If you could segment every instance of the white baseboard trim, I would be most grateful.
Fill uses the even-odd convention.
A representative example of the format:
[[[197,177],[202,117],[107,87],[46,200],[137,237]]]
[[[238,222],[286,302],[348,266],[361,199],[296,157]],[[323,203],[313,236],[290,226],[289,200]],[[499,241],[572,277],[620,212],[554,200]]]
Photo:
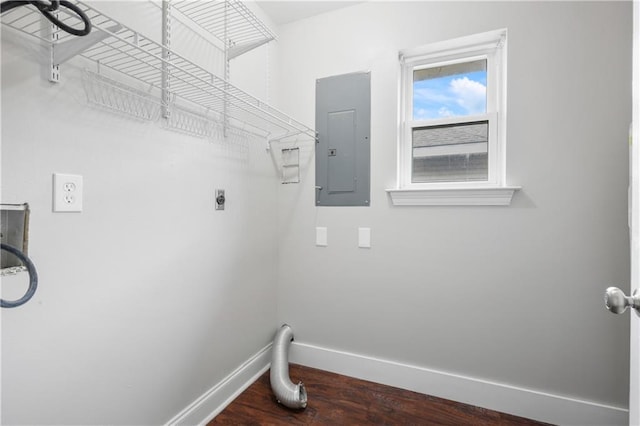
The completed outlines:
[[[198,398],[168,422],[165,426],[190,425],[204,425],[218,414],[247,388],[259,378],[269,368],[271,359],[271,342],[221,381]]]
[[[628,413],[627,409],[517,387],[386,360],[330,349],[294,341],[291,346],[289,357],[290,362],[340,374],[477,406],[514,415],[560,425],[600,426],[609,425],[628,425]],[[312,405],[313,395],[311,391],[308,396]]]

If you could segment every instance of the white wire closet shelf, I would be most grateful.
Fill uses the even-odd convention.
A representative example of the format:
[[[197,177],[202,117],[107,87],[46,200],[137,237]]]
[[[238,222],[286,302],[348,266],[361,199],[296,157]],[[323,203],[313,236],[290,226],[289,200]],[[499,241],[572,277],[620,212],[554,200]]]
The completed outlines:
[[[211,34],[227,47],[229,60],[252,49],[275,39],[275,34],[262,22],[242,3],[238,1],[221,0],[209,1],[182,1],[171,2],[173,10],[177,10],[205,31]]]
[[[82,76],[82,81],[87,99],[88,103],[116,112],[124,113],[128,116],[147,121],[154,121],[159,118],[161,108],[160,97],[150,93],[134,89],[104,76],[85,69]]]
[[[292,136],[305,134],[315,139],[315,132],[307,126],[245,92],[228,82],[154,41],[106,16],[94,8],[79,1],[73,1],[91,20],[93,27],[92,33],[84,37],[76,37],[57,29],[52,29],[36,9],[30,5],[13,9],[2,16],[2,23],[6,26],[51,44],[53,64],[58,65],[78,55],[98,63],[98,68],[105,67],[139,81],[146,87],[162,90],[163,71],[170,76],[169,98],[182,104],[193,104],[197,107],[223,114],[227,122],[231,125],[260,134],[270,141],[280,140]],[[82,27],[81,21],[65,8],[60,8],[59,20],[74,27]],[[163,50],[166,55],[163,60]]]

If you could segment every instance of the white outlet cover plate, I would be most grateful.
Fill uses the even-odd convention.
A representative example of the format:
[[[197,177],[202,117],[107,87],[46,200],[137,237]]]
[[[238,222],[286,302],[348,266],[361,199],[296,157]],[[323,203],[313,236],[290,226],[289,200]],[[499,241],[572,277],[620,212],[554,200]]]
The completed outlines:
[[[83,177],[80,175],[65,174],[59,173],[53,173],[53,212],[82,212],[83,206]]]
[[[328,245],[328,232],[326,227],[316,227],[316,246],[325,247]]]
[[[358,246],[361,248],[371,248],[371,229],[369,228],[358,228]]]

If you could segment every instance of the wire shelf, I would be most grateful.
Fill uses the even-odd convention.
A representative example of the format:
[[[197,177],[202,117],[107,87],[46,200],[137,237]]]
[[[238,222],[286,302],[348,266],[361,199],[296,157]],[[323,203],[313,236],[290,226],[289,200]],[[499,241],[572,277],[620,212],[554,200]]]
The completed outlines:
[[[160,114],[161,105],[158,97],[146,92],[132,88],[122,83],[85,69],[82,80],[88,103],[116,112],[122,113],[135,118],[148,121],[154,121],[158,119]]]
[[[263,44],[276,38],[275,34],[262,22],[242,2],[225,0],[217,1],[179,1],[172,3],[172,7],[180,12],[204,30],[218,39],[226,46],[230,47],[237,46]]]
[[[199,137],[204,138],[210,137],[213,133],[216,122],[212,117],[209,117],[205,114],[182,107],[174,103],[170,108],[171,113],[164,122],[164,127],[169,129]]]
[[[165,48],[160,44],[119,23],[80,1],[74,1],[90,19],[94,29],[88,37],[96,33],[93,43],[87,47],[83,46],[83,37],[76,37],[52,28],[32,5],[13,9],[3,15],[2,23],[14,29],[52,44],[53,56],[58,52],[64,57],[73,57],[66,52],[77,49],[79,55],[97,63],[101,67],[109,68],[141,82],[143,86],[161,90],[163,73],[168,73],[170,85],[166,99],[177,99],[192,104],[198,109],[210,110],[224,115],[225,120],[234,119],[258,129],[270,140],[278,140],[290,136],[304,134],[315,137],[313,130],[259,99],[252,96],[187,59]],[[81,23],[77,17],[61,9],[59,19],[66,24],[78,27]],[[164,101],[163,106],[169,108],[168,101]],[[233,6],[241,3],[229,2]]]

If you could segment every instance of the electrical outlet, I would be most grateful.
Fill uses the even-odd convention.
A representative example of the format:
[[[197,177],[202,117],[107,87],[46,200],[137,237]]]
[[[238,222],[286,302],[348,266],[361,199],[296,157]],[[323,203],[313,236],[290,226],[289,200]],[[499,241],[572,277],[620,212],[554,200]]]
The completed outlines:
[[[53,212],[81,212],[83,208],[83,179],[81,175],[76,175],[55,173],[53,176]]]
[[[224,210],[225,206],[226,199],[225,196],[225,190],[223,189],[216,189],[215,192],[215,210]]]

